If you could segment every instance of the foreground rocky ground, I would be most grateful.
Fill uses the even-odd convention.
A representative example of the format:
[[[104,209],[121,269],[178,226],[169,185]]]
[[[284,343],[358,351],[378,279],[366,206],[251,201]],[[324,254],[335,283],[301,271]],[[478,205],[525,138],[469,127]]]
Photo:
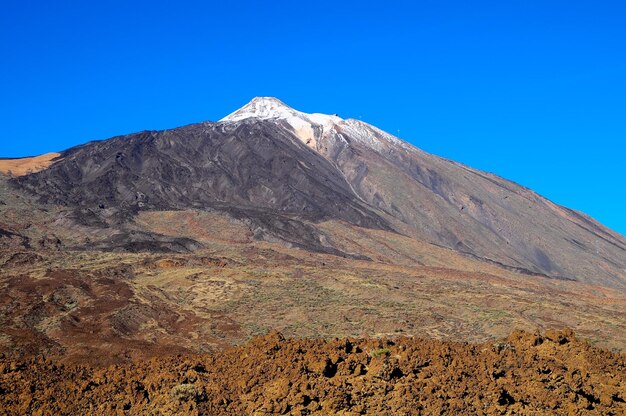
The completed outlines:
[[[16,359],[4,355],[0,362],[0,414],[90,414],[94,415],[133,414],[163,415],[168,414],[240,415],[281,414],[372,414],[376,415],[461,414],[491,415],[514,414],[575,415],[579,414],[626,415],[626,355],[596,348],[576,339],[572,331],[537,333],[517,332],[498,342],[472,344],[408,338],[384,339],[338,339],[330,341],[306,339],[286,339],[276,333],[254,339],[246,345],[210,355],[182,356],[167,356],[106,367],[61,364],[50,358]]]

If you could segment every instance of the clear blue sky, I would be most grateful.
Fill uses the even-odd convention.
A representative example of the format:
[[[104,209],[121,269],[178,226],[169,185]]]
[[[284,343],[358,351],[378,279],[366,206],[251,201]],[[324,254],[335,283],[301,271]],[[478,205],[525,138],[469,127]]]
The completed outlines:
[[[258,95],[276,96],[298,110],[360,118],[397,135],[427,151],[496,173],[529,187],[556,202],[585,212],[626,235],[626,1],[426,1],[404,2],[333,1],[299,2],[240,2],[132,1],[53,1],[3,0],[0,15],[0,156],[15,157],[60,150],[84,142],[147,129],[163,129],[205,120],[217,120]]]

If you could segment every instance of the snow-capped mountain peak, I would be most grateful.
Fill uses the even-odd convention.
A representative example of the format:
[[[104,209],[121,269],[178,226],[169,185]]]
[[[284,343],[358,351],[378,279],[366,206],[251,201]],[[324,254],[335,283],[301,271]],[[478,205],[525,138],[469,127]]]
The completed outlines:
[[[276,98],[270,97],[256,97],[249,102],[249,103],[220,120],[222,122],[231,121],[231,122],[243,120],[249,118],[269,119],[274,118],[286,118],[294,115],[295,111]]]
[[[247,120],[256,120],[284,122],[288,125],[298,139],[309,147],[319,152],[328,147],[329,141],[344,140],[342,133],[378,152],[387,152],[390,146],[406,150],[412,147],[396,137],[359,120],[351,119],[343,119],[336,115],[330,115],[318,113],[306,113],[298,111],[288,106],[278,99],[273,97],[256,97],[244,106],[220,120],[221,123],[235,123]]]
[[[297,117],[309,120],[317,124],[327,124],[331,122],[336,123],[343,120],[335,115],[330,115],[315,113],[311,114],[298,111],[288,106],[276,98],[272,97],[254,97],[249,103],[218,121],[221,122],[231,122],[240,121],[248,118],[267,119],[285,119],[293,117]]]
[[[343,119],[335,115],[331,115],[316,113],[306,113],[295,110],[274,97],[256,97],[247,104],[234,112],[223,118],[218,122],[237,122],[252,118],[254,119],[267,120],[273,119],[286,121],[291,127],[298,138],[308,146],[317,150],[317,142],[322,135],[332,129],[334,126],[343,121]]]

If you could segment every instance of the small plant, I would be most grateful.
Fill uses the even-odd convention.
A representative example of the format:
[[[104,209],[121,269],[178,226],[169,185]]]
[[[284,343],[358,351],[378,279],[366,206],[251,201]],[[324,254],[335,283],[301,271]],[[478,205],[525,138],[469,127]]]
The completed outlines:
[[[177,385],[172,388],[170,394],[173,399],[180,401],[200,401],[203,395],[199,388],[192,384],[182,383],[184,384]]]
[[[386,348],[382,348],[380,349],[372,350],[370,353],[371,357],[376,358],[380,357],[385,356],[385,357],[390,356],[391,353],[390,349]]]
[[[514,352],[515,351],[515,347],[512,345],[508,343],[503,343],[498,342],[497,344],[496,342],[493,346],[496,352],[500,353],[501,351],[505,351],[509,350]]]

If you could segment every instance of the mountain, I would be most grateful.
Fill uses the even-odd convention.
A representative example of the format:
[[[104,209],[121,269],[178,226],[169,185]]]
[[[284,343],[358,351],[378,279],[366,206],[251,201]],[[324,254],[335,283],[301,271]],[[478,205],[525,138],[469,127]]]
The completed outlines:
[[[555,204],[528,189],[499,177],[427,153],[364,122],[331,115],[301,113],[274,98],[259,97],[216,123],[206,122],[164,131],[149,131],[86,144],[63,152],[49,168],[13,179],[13,186],[38,196],[40,201],[78,208],[77,220],[86,224],[122,224],[141,211],[198,209],[219,211],[252,224],[258,239],[276,239],[290,245],[315,251],[359,257],[363,253],[342,253],[316,225],[326,220],[337,220],[361,227],[389,231],[454,250],[465,255],[526,273],[599,284],[616,288],[626,288],[626,239],[583,214]]]
[[[626,348],[626,239],[583,214],[558,205],[513,182],[425,152],[366,123],[333,115],[300,113],[274,98],[260,97],[217,122],[205,122],[162,131],[147,131],[90,143],[34,158],[0,159],[0,354],[44,355],[65,361],[111,364],[146,356],[217,351],[275,329],[290,337],[411,336],[487,343],[509,335],[513,328],[533,331],[570,327],[585,339],[614,350]]]

